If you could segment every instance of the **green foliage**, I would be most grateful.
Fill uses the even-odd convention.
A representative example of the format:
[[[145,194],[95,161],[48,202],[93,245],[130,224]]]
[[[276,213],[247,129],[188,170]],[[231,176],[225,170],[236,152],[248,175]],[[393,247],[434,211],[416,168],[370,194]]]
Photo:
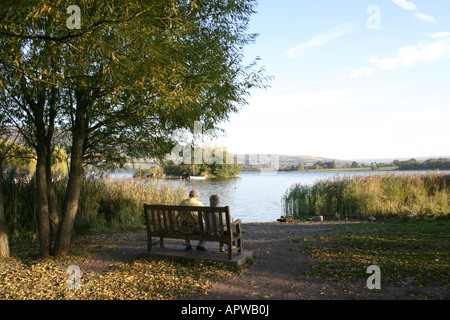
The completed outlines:
[[[4,139],[0,139],[0,155],[2,158],[2,165],[11,168],[16,168],[20,172],[27,172],[31,174],[34,172],[36,164],[35,155],[32,149],[21,145],[9,140]]]
[[[81,29],[68,29],[66,22],[69,17],[66,2],[57,2],[31,0],[19,5],[4,3],[0,8],[5,14],[0,23],[0,67],[2,78],[0,85],[5,91],[3,107],[10,120],[15,119],[14,123],[27,123],[32,104],[44,101],[42,113],[52,111],[56,124],[74,134],[74,119],[81,116],[88,122],[83,152],[86,164],[123,165],[129,157],[142,156],[161,157],[173,147],[174,142],[170,139],[172,131],[182,128],[193,129],[194,121],[201,121],[207,130],[214,129],[246,103],[250,88],[264,88],[268,79],[263,75],[264,71],[256,68],[256,60],[248,65],[244,65],[242,52],[245,46],[255,41],[256,35],[247,33],[249,19],[256,5],[253,0],[235,1],[169,1],[163,0],[141,1],[83,1],[77,4],[81,12]],[[36,140],[30,132],[29,141]]]
[[[291,187],[286,193],[283,200],[285,206],[286,214],[296,217],[306,217],[319,214],[330,219],[360,218],[365,219],[371,216],[382,218],[401,217],[440,216],[446,216],[450,214],[450,174],[430,173],[428,174],[377,174],[366,176],[341,177],[337,176],[324,180],[320,180],[311,186],[297,184]]]
[[[19,173],[23,173],[31,175],[34,173],[36,166],[36,153],[30,148],[14,142],[0,139],[0,154],[4,154],[3,166],[8,168],[17,170]],[[51,158],[51,166],[52,174],[57,177],[62,177],[68,175],[68,167],[67,162],[68,158],[66,152],[60,147],[55,146]]]
[[[351,165],[351,168],[358,168],[361,166],[355,161],[353,161]]]
[[[67,143],[71,149],[71,177],[67,190],[64,209],[56,242],[56,254],[63,255],[67,250],[76,209],[82,165],[99,165],[109,168],[124,165],[129,159],[141,156],[162,158],[176,143],[171,135],[177,129],[187,128],[192,131],[195,121],[201,121],[206,130],[219,130],[218,126],[244,105],[251,88],[265,88],[267,79],[262,69],[256,69],[256,59],[247,66],[244,62],[243,48],[255,40],[256,35],[247,33],[250,16],[254,13],[256,2],[251,0],[236,1],[162,0],[81,1],[76,4],[81,10],[81,29],[70,29],[67,24],[67,1],[31,0],[23,2],[0,2],[0,114],[5,115],[8,124],[17,126],[24,138],[36,151],[39,167],[37,181],[45,181],[45,162],[49,159],[50,143],[55,137],[55,127],[69,135]],[[47,229],[48,217],[45,184],[39,183],[37,193],[42,256],[48,254],[49,242]]]
[[[393,163],[398,166],[398,170],[450,170],[450,159],[441,158],[437,159],[429,159],[425,161],[417,161],[416,159],[412,159],[405,161],[401,161],[395,160]]]
[[[217,156],[217,161],[209,161],[208,158],[209,165],[205,160],[205,149],[211,154],[206,156],[212,159],[216,156],[216,149],[211,150],[202,148],[202,155],[201,164],[197,164],[198,160],[196,160],[194,151],[191,152],[191,163],[176,164],[171,160],[163,161],[163,169],[165,174],[171,176],[185,177],[194,176],[217,177],[217,178],[234,177],[238,175],[241,171],[241,167],[237,162],[237,161],[233,156],[233,163],[227,163],[227,150],[224,148],[217,148],[222,151],[222,156]]]

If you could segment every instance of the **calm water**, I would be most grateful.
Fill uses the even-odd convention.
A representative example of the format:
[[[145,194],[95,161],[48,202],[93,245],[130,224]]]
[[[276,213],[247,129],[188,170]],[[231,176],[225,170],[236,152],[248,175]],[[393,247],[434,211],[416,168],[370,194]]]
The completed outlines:
[[[214,193],[218,194],[221,200],[221,205],[230,207],[231,216],[235,219],[240,219],[244,222],[271,222],[275,221],[284,215],[283,211],[282,198],[290,187],[296,183],[309,184],[313,184],[316,180],[331,177],[337,173],[311,172],[278,172],[277,174],[271,175],[266,175],[259,173],[242,173],[236,178],[217,180],[192,180],[185,183],[188,190],[195,189],[199,190],[200,194],[199,200],[205,205],[209,205],[209,196]],[[348,175],[361,174],[364,172],[352,172]]]
[[[242,219],[243,222],[272,222],[277,220],[283,213],[282,197],[291,186],[297,183],[308,184],[313,184],[316,180],[329,178],[336,175],[345,176],[379,174],[386,173],[382,171],[370,172],[372,171],[351,171],[347,172],[279,172],[273,175],[266,175],[259,173],[242,173],[236,178],[225,179],[193,180],[165,180],[169,183],[176,184],[183,183],[188,190],[197,189],[201,195],[199,199],[205,206],[209,204],[209,198],[211,194],[218,194],[221,200],[221,206],[229,206],[232,215],[234,219]],[[118,174],[114,176],[123,176],[123,174]]]

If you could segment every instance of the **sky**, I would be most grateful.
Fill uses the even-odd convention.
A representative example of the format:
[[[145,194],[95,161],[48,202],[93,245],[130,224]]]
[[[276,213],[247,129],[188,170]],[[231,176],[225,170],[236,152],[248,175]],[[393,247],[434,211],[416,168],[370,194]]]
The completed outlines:
[[[249,31],[260,34],[255,43],[248,46],[245,51],[246,62],[259,57],[259,66],[265,68],[266,74],[274,77],[268,89],[253,90],[247,99],[248,104],[221,126],[226,132],[226,136],[215,141],[237,154],[282,154],[315,156],[346,160],[450,156],[450,0],[341,0],[258,0],[257,13],[252,16]]]

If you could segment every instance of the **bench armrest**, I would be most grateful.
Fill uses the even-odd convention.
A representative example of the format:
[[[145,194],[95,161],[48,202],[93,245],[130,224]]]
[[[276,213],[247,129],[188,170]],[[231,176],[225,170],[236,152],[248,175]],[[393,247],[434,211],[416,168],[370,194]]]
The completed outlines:
[[[236,225],[241,224],[241,219],[238,219],[234,221],[231,223],[231,226],[235,226]]]

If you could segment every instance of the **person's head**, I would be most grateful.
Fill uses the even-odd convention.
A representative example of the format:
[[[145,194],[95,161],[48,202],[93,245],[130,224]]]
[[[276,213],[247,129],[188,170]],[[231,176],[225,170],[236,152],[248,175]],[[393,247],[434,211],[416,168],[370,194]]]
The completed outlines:
[[[220,201],[219,196],[215,194],[213,194],[212,196],[211,194],[209,201],[210,199],[210,205],[211,207],[215,207],[219,205]]]
[[[192,198],[197,198],[199,197],[199,193],[197,189],[196,191],[195,189],[191,191],[190,190],[189,197]]]

